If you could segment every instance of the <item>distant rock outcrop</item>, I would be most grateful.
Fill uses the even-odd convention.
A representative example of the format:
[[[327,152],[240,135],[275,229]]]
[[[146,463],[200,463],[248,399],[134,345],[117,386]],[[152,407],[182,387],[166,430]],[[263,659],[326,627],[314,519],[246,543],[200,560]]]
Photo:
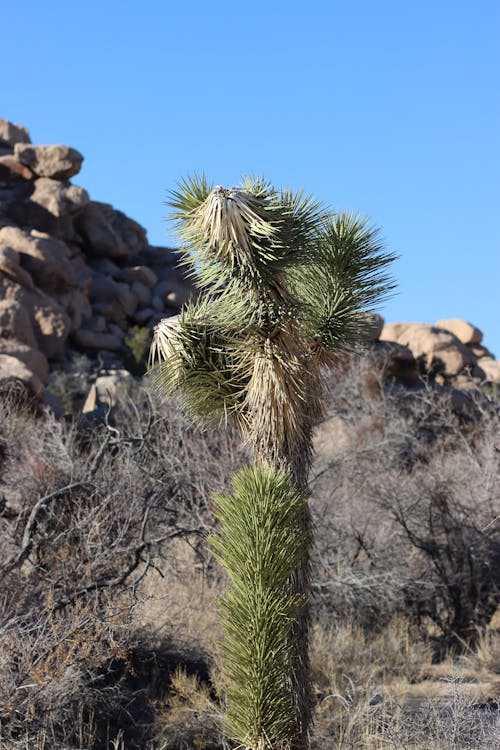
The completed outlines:
[[[389,359],[396,359],[393,374],[398,377],[407,373],[410,367],[412,379],[426,376],[441,384],[450,385],[467,390],[476,388],[488,382],[500,383],[500,363],[488,349],[481,345],[483,334],[478,328],[463,320],[454,318],[437,321],[434,325],[423,323],[388,323],[383,326],[376,347],[387,352]],[[401,347],[406,353],[402,360],[403,373],[396,360],[401,360]],[[396,344],[399,348],[391,350]]]
[[[109,353],[124,353],[124,340],[129,329],[135,325],[152,327],[161,318],[176,313],[195,291],[176,266],[176,253],[170,248],[149,246],[145,228],[108,204],[92,201],[87,192],[68,181],[79,172],[84,157],[76,149],[63,145],[32,145],[27,129],[0,118],[0,382],[19,379],[36,396],[42,396],[51,368],[57,367],[74,348],[105,359]]]

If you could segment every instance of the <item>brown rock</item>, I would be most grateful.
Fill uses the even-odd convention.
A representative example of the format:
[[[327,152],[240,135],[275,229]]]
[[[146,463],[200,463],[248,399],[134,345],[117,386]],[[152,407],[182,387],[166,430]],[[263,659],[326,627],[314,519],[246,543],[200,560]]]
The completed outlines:
[[[153,315],[154,314],[154,310],[150,308],[143,308],[138,310],[134,313],[133,318],[134,322],[139,325],[143,325],[148,322]]]
[[[109,323],[108,326],[108,332],[112,334],[122,340],[125,338],[125,331],[119,326],[113,323]]]
[[[160,267],[174,266],[179,262],[180,254],[177,249],[158,246],[149,246],[143,250],[143,256],[146,263],[150,266],[162,266]]]
[[[416,383],[419,377],[417,362],[410,349],[404,345],[391,341],[379,341],[374,344],[373,350],[380,365],[383,377],[387,376],[396,378],[407,384],[412,384]]]
[[[104,313],[101,308],[98,313],[103,315],[109,320],[120,321],[125,316],[131,316],[135,312],[138,302],[137,296],[133,294],[127,284],[117,282],[109,276],[96,275],[92,281],[90,296],[92,302],[101,305],[111,306],[111,314]]]
[[[126,258],[135,253],[139,253],[147,244],[145,230],[138,224],[110,205],[96,202],[91,202],[82,212],[76,223],[77,228],[84,240],[86,252],[91,256],[117,258]]]
[[[85,329],[80,329],[74,333],[73,338],[76,344],[80,347],[85,349],[98,350],[117,351],[121,348],[122,342],[121,338],[110,333],[103,333]]]
[[[4,119],[0,118],[0,144],[5,144],[9,146],[14,147],[16,143],[30,143],[29,131],[25,128],[14,124]]]
[[[115,281],[121,278],[122,269],[108,258],[92,258],[88,260],[91,267],[98,274],[106,276],[111,276]]]
[[[126,370],[116,370],[106,375],[100,376],[91,387],[86,400],[82,408],[82,413],[87,413],[93,411],[102,405],[112,408],[118,403],[120,392],[126,389],[127,385],[134,380],[133,376]]]
[[[154,287],[158,281],[156,274],[151,269],[146,266],[134,266],[123,269],[121,273],[121,279],[124,281],[129,283],[138,282],[149,288]]]
[[[49,358],[59,357],[63,352],[65,343],[71,329],[71,322],[69,317],[59,305],[49,297],[47,299],[35,305],[33,310],[34,328],[40,350]]]
[[[29,145],[21,143],[17,143],[14,147],[14,154],[20,162],[31,169],[33,173],[40,177],[45,177],[60,180],[66,180],[77,174],[80,170],[83,159],[83,155],[75,149],[62,145]]]
[[[495,355],[488,349],[484,346],[480,345],[471,345],[470,348],[471,351],[474,356],[479,358],[486,357],[493,359],[495,359]]]
[[[103,316],[97,315],[99,316],[92,316],[87,322],[86,328],[98,332],[106,332],[106,320]]]
[[[120,324],[126,322],[126,317],[122,306],[118,302],[114,301],[111,303],[93,303],[92,306],[93,313],[98,316],[103,316],[106,321]]]
[[[71,324],[70,333],[81,327],[84,320],[92,316],[92,309],[89,301],[86,295],[79,289],[73,289],[66,293],[58,296],[57,300],[69,316],[71,320]]]
[[[22,362],[39,378],[42,383],[46,384],[49,376],[49,367],[47,359],[38,349],[33,348],[13,339],[0,338],[0,355],[6,355],[14,357]]]
[[[28,272],[21,268],[19,254],[11,247],[0,247],[0,272],[2,272],[8,276],[15,282],[30,289],[34,286],[32,278]]]
[[[180,308],[182,306],[187,303],[189,299],[196,295],[193,289],[186,286],[176,285],[178,286],[173,287],[170,292],[166,295],[165,302],[168,307]]]
[[[0,337],[14,339],[27,345],[33,348],[37,348],[37,343],[29,311],[19,301],[6,299],[0,302]]]
[[[137,281],[134,281],[131,286],[131,290],[138,300],[140,307],[146,307],[150,306],[152,297],[150,288],[141,283]]]
[[[31,202],[35,203],[57,218],[76,215],[88,204],[89,199],[88,193],[83,189],[73,185],[48,178],[43,177],[37,179],[34,183],[34,190],[30,197]]]
[[[0,354],[0,383],[4,385],[10,382],[20,381],[32,394],[40,398],[43,396],[45,390],[43,384],[35,373],[24,364],[21,360],[16,357],[8,355]]]
[[[158,312],[160,312],[164,310],[165,306],[163,300],[158,295],[154,295],[152,299],[151,303],[154,310]]]
[[[372,342],[377,341],[382,331],[385,322],[383,317],[379,314],[371,312],[367,312],[364,316],[366,320],[366,331],[365,336],[367,342]]]
[[[90,294],[93,276],[94,275],[92,270],[86,262],[85,256],[80,252],[76,253],[71,259],[72,266],[75,273],[78,285],[83,292],[89,297]]]
[[[464,320],[456,318],[451,319],[442,319],[437,321],[435,325],[439,328],[445,329],[455,335],[463,344],[470,345],[480,344],[482,340],[483,336],[482,332],[477,328]]]
[[[484,373],[487,380],[496,383],[500,383],[500,361],[487,357],[485,357],[478,360],[478,365]]]
[[[28,167],[23,164],[12,155],[2,155],[0,158],[0,179],[9,179],[15,176],[19,177],[25,180],[30,180],[34,178],[34,173]]]
[[[64,243],[44,233],[34,230],[28,231],[15,227],[5,227],[0,230],[0,248],[13,248],[19,255],[22,264],[39,287],[51,294],[63,291],[69,286],[75,286],[77,279],[70,258],[70,252]]]
[[[70,329],[71,322],[64,310],[54,299],[37,288],[28,289],[17,284],[6,278],[0,278],[0,299],[5,299],[0,304],[4,306],[4,317],[5,325],[3,334],[0,324],[0,334],[19,340],[35,348],[39,348],[45,356],[49,358],[58,356],[63,352],[64,344]],[[27,331],[26,335],[18,335],[18,329]],[[15,318],[9,321],[9,316]]]
[[[127,283],[116,283],[116,298],[118,303],[119,303],[128,317],[132,316],[137,308],[138,304],[138,300],[137,296],[129,287]]]
[[[418,323],[391,323],[385,325],[380,336],[380,341],[394,341],[408,347],[416,359],[420,361],[427,372],[432,374],[441,373],[447,376],[457,375],[463,368],[474,363],[475,359],[469,349],[452,333],[428,324]]]
[[[172,281],[162,280],[157,283],[153,289],[153,296],[159,296],[163,301],[166,297],[166,296],[172,288]]]

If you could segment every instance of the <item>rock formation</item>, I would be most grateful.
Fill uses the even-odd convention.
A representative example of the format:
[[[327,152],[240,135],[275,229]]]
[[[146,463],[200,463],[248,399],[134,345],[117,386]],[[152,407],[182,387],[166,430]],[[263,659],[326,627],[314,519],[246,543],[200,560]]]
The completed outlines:
[[[374,348],[387,352],[390,360],[395,359],[393,374],[397,377],[406,375],[411,381],[423,376],[430,378],[443,385],[452,385],[457,388],[468,390],[477,388],[489,382],[500,383],[500,363],[488,349],[481,345],[483,334],[478,328],[461,319],[447,319],[438,321],[433,325],[422,323],[387,323],[383,327]]]
[[[59,367],[72,350],[80,350],[106,361],[110,353],[123,354],[126,334],[135,325],[152,327],[161,318],[176,313],[195,290],[175,267],[176,253],[170,248],[149,246],[144,228],[111,205],[92,201],[86,191],[69,181],[80,171],[83,157],[76,149],[63,145],[32,145],[28,129],[0,119],[0,382],[20,379],[33,394],[41,397],[51,368]]]

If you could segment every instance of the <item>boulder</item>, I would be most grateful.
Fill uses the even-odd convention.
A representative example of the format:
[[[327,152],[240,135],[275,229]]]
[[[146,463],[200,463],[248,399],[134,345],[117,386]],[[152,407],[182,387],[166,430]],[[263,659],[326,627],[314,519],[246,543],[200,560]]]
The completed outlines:
[[[65,308],[71,319],[71,326],[70,331],[74,332],[82,326],[83,321],[92,316],[92,308],[86,295],[80,290],[78,289],[71,292],[69,296],[68,304]]]
[[[17,159],[39,177],[45,177],[60,180],[67,180],[79,172],[84,158],[82,154],[75,149],[69,147],[64,145],[33,145],[22,143],[16,143],[14,147],[14,154]]]
[[[35,203],[57,218],[77,215],[89,202],[89,197],[87,192],[83,189],[67,182],[63,182],[45,177],[40,177],[34,183],[34,190],[30,197],[31,202]]]
[[[77,283],[82,292],[88,296],[90,295],[91,288],[94,275],[92,268],[86,263],[86,258],[82,252],[77,253],[72,255],[71,263],[77,279]]]
[[[34,287],[33,280],[29,273],[20,266],[20,261],[19,254],[11,247],[0,247],[0,272],[5,274],[16,283],[31,289]]]
[[[175,266],[179,261],[181,255],[178,249],[158,246],[149,246],[144,249],[142,254],[144,261],[150,266],[156,267],[157,266],[170,267]]]
[[[122,345],[122,339],[114,334],[102,332],[98,332],[91,330],[81,328],[73,334],[73,340],[78,346],[84,349],[97,350],[118,351]]]
[[[116,299],[123,309],[127,316],[132,316],[137,308],[138,304],[138,297],[129,287],[127,283],[116,283]]]
[[[444,319],[438,320],[435,324],[436,327],[444,329],[452,333],[465,345],[476,345],[481,343],[483,336],[482,332],[477,328],[464,320],[456,318]]]
[[[49,297],[45,295],[33,300],[33,320],[35,335],[37,339],[39,349],[49,358],[55,358],[59,357],[63,354],[65,343],[71,329],[71,320],[62,307]]]
[[[14,339],[33,348],[37,348],[37,343],[29,310],[18,301],[10,299],[0,300],[0,337]]]
[[[143,308],[136,311],[133,316],[133,321],[139,325],[143,325],[147,323],[154,314],[154,310],[150,308]]]
[[[454,334],[441,328],[427,324],[419,323],[391,323],[385,325],[380,336],[380,341],[392,341],[408,347],[414,356],[421,364],[425,371],[432,375],[440,373],[446,376],[453,376],[458,374],[468,365],[474,364],[475,358],[471,352]]]
[[[469,348],[474,356],[478,358],[487,357],[491,359],[495,359],[495,355],[488,349],[482,345],[471,345]]]
[[[98,274],[106,276],[110,276],[114,279],[117,280],[121,278],[122,269],[108,258],[90,258],[88,261],[91,268]]]
[[[154,310],[158,312],[162,312],[163,311],[165,306],[163,300],[158,295],[154,295],[152,299],[151,303]]]
[[[83,210],[75,224],[85,243],[85,249],[88,255],[98,257],[120,258],[124,259],[134,253],[141,252],[147,245],[145,230],[138,224],[108,204],[92,202]]]
[[[126,317],[122,306],[118,302],[114,301],[110,303],[93,303],[92,306],[93,313],[98,316],[103,316],[106,321],[120,324],[126,322]]]
[[[31,169],[23,164],[15,157],[9,154],[0,156],[0,180],[9,180],[19,178],[26,180],[30,180],[34,178],[34,174]]]
[[[191,297],[195,296],[195,292],[193,289],[186,286],[177,285],[169,291],[165,298],[165,304],[169,307],[179,308],[186,304]]]
[[[17,284],[6,278],[0,278],[0,301],[0,305],[3,312],[4,328],[0,325],[0,334],[16,339],[41,350],[44,355],[49,358],[60,356],[63,352],[65,342],[71,326],[71,322],[64,310],[54,299],[37,288],[28,289]]]
[[[35,396],[39,398],[43,397],[45,389],[43,384],[36,374],[32,370],[28,368],[26,364],[16,357],[4,354],[0,354],[0,384],[4,386],[11,382],[21,381],[27,390]]]
[[[126,370],[120,370],[113,371],[106,375],[99,376],[91,387],[86,400],[82,408],[82,413],[88,413],[96,410],[101,406],[112,408],[117,404],[120,396],[120,392],[126,389],[127,385],[134,381],[134,377]]]
[[[132,316],[136,309],[138,304],[137,296],[130,289],[127,284],[118,282],[108,276],[96,275],[92,281],[90,296],[92,302],[102,305],[111,306],[111,314],[105,314],[101,309],[99,314],[103,314],[108,320],[120,321],[125,315]]]
[[[371,312],[367,312],[364,316],[366,320],[366,325],[365,338],[367,342],[373,342],[377,341],[382,331],[385,322],[383,317],[379,314]]]
[[[86,191],[67,182],[63,182],[46,178],[38,178],[33,181],[25,181],[5,191],[0,190],[0,208],[10,220],[11,223],[26,227],[32,227],[58,238],[70,241],[78,240],[73,223],[74,216],[85,206],[89,199]]]
[[[26,231],[16,227],[3,227],[0,231],[0,248],[13,248],[18,254],[23,266],[38,286],[50,294],[59,292],[76,285],[76,275],[71,262],[69,250],[63,242],[37,230]]]
[[[6,355],[14,357],[24,363],[39,379],[43,384],[47,384],[49,373],[49,367],[47,359],[39,350],[22,343],[13,339],[0,338],[0,355]]]
[[[166,297],[166,296],[172,288],[172,282],[165,280],[161,280],[154,286],[153,291],[153,295],[160,297],[163,301]]]
[[[133,284],[134,282],[138,282],[146,287],[151,288],[157,284],[158,280],[157,276],[151,269],[146,266],[134,266],[126,268],[121,271],[121,280]]]
[[[408,347],[393,341],[377,341],[374,345],[373,350],[384,377],[393,377],[398,379],[407,384],[415,384],[419,378],[419,373],[416,360],[411,351]]]
[[[140,307],[146,307],[150,306],[152,297],[150,288],[138,281],[134,281],[131,286],[131,290],[137,299]]]
[[[106,320],[104,316],[98,315],[93,315],[85,321],[85,328],[89,330],[95,331],[101,333],[106,331]]]
[[[478,365],[484,373],[487,380],[496,383],[500,383],[500,361],[489,357],[485,357],[478,360]]]
[[[16,125],[7,120],[0,118],[0,145],[6,145],[13,148],[18,143],[29,143],[31,142],[28,130],[22,126]]]
[[[109,322],[108,327],[108,332],[112,334],[118,338],[122,340],[125,338],[125,331],[119,326],[115,324]]]

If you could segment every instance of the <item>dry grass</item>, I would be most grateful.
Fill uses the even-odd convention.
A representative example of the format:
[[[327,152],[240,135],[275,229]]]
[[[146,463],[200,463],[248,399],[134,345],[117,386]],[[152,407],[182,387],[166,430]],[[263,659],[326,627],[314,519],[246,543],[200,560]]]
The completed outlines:
[[[500,740],[500,715],[497,702],[500,698],[500,686],[494,672],[484,669],[474,672],[468,670],[466,682],[463,661],[449,658],[444,664],[432,665],[432,650],[407,622],[395,621],[379,634],[370,637],[357,626],[345,625],[332,629],[323,624],[316,626],[313,639],[313,665],[317,699],[313,748],[333,747],[343,750],[374,750],[385,748],[400,750],[455,750],[469,748],[493,748]],[[500,636],[490,636],[488,654],[496,653],[500,643]]]

